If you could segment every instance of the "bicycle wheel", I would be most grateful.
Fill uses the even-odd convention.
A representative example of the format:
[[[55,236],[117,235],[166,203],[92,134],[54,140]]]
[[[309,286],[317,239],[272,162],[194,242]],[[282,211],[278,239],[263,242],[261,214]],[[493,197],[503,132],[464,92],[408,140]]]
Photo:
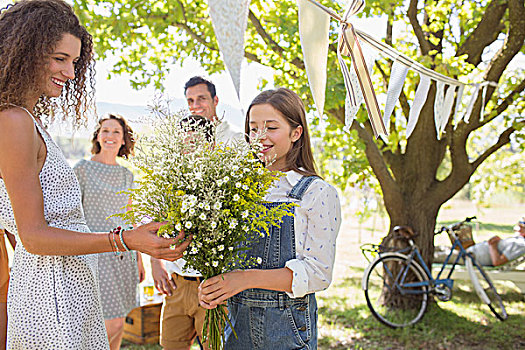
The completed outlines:
[[[413,260],[408,266],[406,256],[394,253],[385,255],[372,262],[365,273],[363,280],[363,287],[367,304],[372,313],[379,321],[388,326],[394,328],[399,328],[414,324],[422,318],[426,310],[428,303],[428,285],[408,286],[407,283],[419,283],[427,281],[426,275],[420,265]]]
[[[489,276],[487,274],[474,258],[468,257],[466,260],[466,265],[472,282],[477,294],[484,303],[487,304],[492,313],[500,320],[504,322],[508,317],[504,306],[502,300]]]

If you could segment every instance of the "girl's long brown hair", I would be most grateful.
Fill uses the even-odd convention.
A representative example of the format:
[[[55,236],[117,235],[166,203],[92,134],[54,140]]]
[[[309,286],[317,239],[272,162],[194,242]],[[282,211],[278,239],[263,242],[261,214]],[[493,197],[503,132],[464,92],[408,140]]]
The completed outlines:
[[[249,116],[251,108],[256,105],[269,104],[283,116],[293,130],[302,125],[303,131],[301,137],[293,143],[292,147],[286,157],[287,168],[295,171],[303,175],[310,176],[314,175],[319,176],[316,170],[315,163],[311,147],[310,138],[306,118],[306,114],[303,102],[299,96],[291,90],[284,88],[280,88],[272,90],[268,90],[261,93],[254,99],[247,110],[245,122],[245,135],[247,141],[249,141],[250,128],[249,125]]]
[[[46,96],[41,96],[34,109],[35,114],[39,116],[46,114],[52,118],[57,114],[65,118],[74,118],[74,124],[82,124],[86,119],[88,111],[93,108],[94,94],[94,69],[92,37],[80,23],[71,6],[62,0],[22,0],[0,11],[0,111],[10,108],[10,103],[28,108],[27,99],[42,90],[41,84],[49,57],[64,34],[68,33],[80,39],[81,43],[81,52],[78,62],[75,67],[75,79],[67,81],[63,89],[62,94],[59,99],[51,99]]]

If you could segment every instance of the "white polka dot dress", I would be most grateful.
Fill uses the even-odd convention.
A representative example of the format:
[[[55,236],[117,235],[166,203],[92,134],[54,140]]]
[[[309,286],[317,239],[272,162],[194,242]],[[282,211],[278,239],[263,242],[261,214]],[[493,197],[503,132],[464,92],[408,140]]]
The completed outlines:
[[[110,216],[124,211],[128,201],[128,195],[119,192],[132,188],[133,174],[127,169],[118,165],[109,165],[94,161],[82,160],[73,167],[81,186],[83,208],[88,226],[93,232],[108,232],[114,228],[120,226],[124,227],[127,225],[119,218]],[[138,305],[138,288],[139,278],[137,264],[133,259],[137,253],[133,251],[121,253],[118,257],[113,252],[98,254],[99,282],[103,314],[105,319],[110,319],[124,317],[134,308]]]
[[[17,241],[12,268],[8,297],[8,317],[7,348],[11,350],[55,350],[78,349],[84,350],[109,349],[100,303],[97,273],[97,255],[65,256],[49,256],[35,255],[27,252],[19,238],[9,198],[3,181],[0,179],[0,224],[16,235]],[[47,156],[39,177],[42,189],[44,206],[44,216],[49,226],[83,232],[90,232],[84,218],[81,203],[81,195],[78,182],[73,171],[69,166],[60,150],[45,131],[35,122],[36,127],[44,140],[47,150]]]

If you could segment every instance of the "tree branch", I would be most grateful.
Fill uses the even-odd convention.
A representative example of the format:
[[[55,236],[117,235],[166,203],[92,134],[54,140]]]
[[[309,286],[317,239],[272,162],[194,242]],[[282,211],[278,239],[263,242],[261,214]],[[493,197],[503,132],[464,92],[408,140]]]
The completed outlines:
[[[482,153],[475,161],[471,163],[472,167],[472,174],[478,166],[481,164],[491,155],[502,147],[510,142],[510,135],[517,130],[513,127],[510,127],[504,131],[499,137],[497,142]]]
[[[525,38],[525,13],[524,0],[509,0],[508,4],[509,12],[509,32],[503,45],[488,65],[486,73],[484,77],[486,81],[491,81],[498,82],[509,63],[520,51],[523,45]],[[470,131],[477,129],[482,124],[479,117],[482,105],[482,95],[480,91],[469,119],[470,119],[469,127]],[[495,88],[489,85],[486,92],[485,105],[492,98]],[[472,116],[479,116],[473,119]]]
[[[476,66],[481,62],[481,55],[485,48],[496,40],[499,34],[505,27],[502,21],[504,15],[507,8],[508,2],[499,0],[492,0],[485,9],[484,15],[476,27],[465,40],[458,50],[456,56],[460,56],[468,53],[467,63],[468,62]]]
[[[212,42],[208,42],[198,34],[191,29],[186,23],[176,22],[171,24],[178,28],[185,30],[190,37],[206,47],[207,48],[213,51],[219,51],[219,49],[215,47],[210,45],[211,43]]]
[[[524,79],[512,90],[498,106],[496,109],[496,113],[490,120],[494,119],[493,118],[498,116],[506,110],[515,100],[525,89],[525,79]]]
[[[386,164],[382,154],[377,145],[374,141],[371,133],[365,130],[365,128],[361,127],[355,119],[351,126],[351,129],[356,130],[359,136],[364,142],[366,146],[365,152],[370,165],[372,168],[374,173],[378,179],[383,189],[384,195],[386,196],[387,189],[398,189],[397,185],[391,175]]]
[[[408,14],[409,20],[413,28],[415,34],[418,40],[422,55],[427,55],[431,48],[430,42],[427,40],[425,35],[420,24],[417,19],[417,8],[418,0],[410,0],[410,2],[408,10]]]
[[[272,50],[285,60],[284,54],[285,50],[281,47],[271,37],[265,30],[259,20],[251,10],[249,10],[248,19],[249,17],[250,21],[254,26],[257,32],[268,46]],[[304,62],[300,59],[296,57],[291,60],[291,63],[298,68],[302,70],[305,70]]]
[[[393,10],[389,15],[388,17],[387,24],[386,32],[385,43],[389,45],[390,46],[394,46],[392,45],[393,35],[393,25],[394,17]]]

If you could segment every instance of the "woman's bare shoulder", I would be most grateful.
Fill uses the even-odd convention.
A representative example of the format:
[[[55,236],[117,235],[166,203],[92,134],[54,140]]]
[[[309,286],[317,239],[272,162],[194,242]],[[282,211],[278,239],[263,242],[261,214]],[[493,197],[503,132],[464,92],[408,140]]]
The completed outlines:
[[[35,132],[35,129],[33,120],[29,113],[23,109],[16,107],[11,108],[0,111],[0,133],[5,134],[10,134],[22,132],[31,133],[31,134]]]

